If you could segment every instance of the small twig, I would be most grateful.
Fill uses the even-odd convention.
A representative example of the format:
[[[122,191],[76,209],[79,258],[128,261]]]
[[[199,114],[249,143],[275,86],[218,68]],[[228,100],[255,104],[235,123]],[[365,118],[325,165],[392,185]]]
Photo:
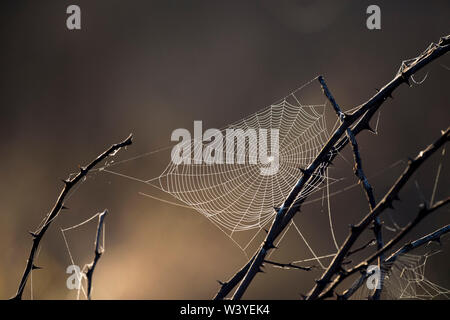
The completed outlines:
[[[376,217],[378,217],[385,209],[393,207],[392,202],[398,198],[398,194],[403,187],[413,174],[429,157],[449,140],[450,126],[436,141],[418,154],[415,159],[410,160],[407,167],[387,193],[374,209],[369,212],[357,225],[351,227],[350,233],[347,237],[334,259],[320,279],[316,283],[315,287],[311,291],[307,299],[317,299],[330,282],[333,276],[338,273],[341,269],[342,262],[350,250],[353,245],[362,233]],[[386,250],[378,250],[375,259]],[[401,233],[402,234],[408,229],[408,225]],[[326,294],[330,295],[330,290],[327,290]],[[382,248],[386,248],[391,242],[390,242]],[[336,278],[343,278],[341,275]]]
[[[132,134],[128,138],[121,142],[112,146],[101,154],[86,167],[80,167],[80,170],[76,176],[71,179],[63,180],[64,186],[53,208],[47,217],[42,227],[39,231],[30,233],[33,238],[33,242],[25,270],[21,279],[17,293],[13,299],[21,299],[28,278],[32,270],[39,268],[35,266],[34,262],[37,251],[41,240],[54,219],[56,218],[61,210],[65,208],[64,203],[66,197],[71,189],[79,182],[98,164],[109,156],[114,154],[123,147],[127,146],[132,144]]]
[[[365,244],[358,248],[353,250],[349,250],[346,257],[347,258],[356,253],[361,251],[374,244],[377,241],[374,239],[372,239]]]
[[[93,262],[87,265],[86,266],[87,271],[85,273],[87,281],[87,296],[89,300],[91,300],[92,282],[93,274],[96,266],[104,251],[104,245],[102,242],[102,247],[100,250],[100,237],[102,233],[102,229],[104,221],[104,219],[108,213],[108,212],[107,208],[101,213],[99,214],[99,218],[96,235],[94,257]]]
[[[264,260],[264,263],[270,264],[280,268],[287,269],[297,269],[305,271],[311,271],[316,266],[308,266],[306,267],[294,265],[293,263],[280,263],[267,260]]]
[[[363,170],[362,163],[362,159],[359,150],[358,144],[355,136],[350,128],[347,128],[346,133],[347,137],[351,144],[355,163],[354,172],[358,179],[367,197],[369,205],[369,210],[373,210],[376,205],[373,189],[368,180]],[[343,122],[346,116],[341,110],[335,99],[328,88],[323,77],[320,75],[318,79],[325,95],[331,103],[341,122]],[[376,217],[373,222],[374,223],[373,230],[376,240],[378,250],[383,247],[383,243],[381,223],[379,217]],[[373,300],[379,300],[382,288],[376,288],[372,296]],[[383,257],[381,255],[378,260],[378,267],[380,268]]]

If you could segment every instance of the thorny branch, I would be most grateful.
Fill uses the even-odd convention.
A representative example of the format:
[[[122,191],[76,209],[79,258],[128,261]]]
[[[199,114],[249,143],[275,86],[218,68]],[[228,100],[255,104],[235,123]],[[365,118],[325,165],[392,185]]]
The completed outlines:
[[[105,209],[102,213],[99,214],[99,219],[97,228],[95,244],[94,258],[91,264],[86,265],[86,269],[85,273],[87,281],[87,296],[89,300],[91,300],[92,282],[93,275],[96,266],[104,251],[103,243],[100,249],[100,237],[103,231],[102,230],[104,224],[104,220],[107,214],[108,214],[108,210]]]
[[[407,167],[387,193],[374,209],[369,212],[357,225],[352,226],[349,234],[340,249],[327,269],[320,279],[316,281],[316,284],[307,297],[308,300],[329,297],[338,284],[352,273],[361,270],[371,262],[393,246],[396,242],[408,232],[427,215],[443,205],[447,204],[449,199],[444,200],[436,204],[430,208],[423,206],[416,218],[395,237],[381,249],[379,250],[367,260],[356,267],[352,271],[341,272],[342,263],[351,248],[361,234],[369,225],[374,218],[379,216],[383,211],[389,208],[393,208],[393,201],[398,199],[398,194],[403,187],[417,169],[435,152],[449,140],[450,126],[436,141],[418,154],[414,159],[410,160]],[[337,273],[338,275],[331,285],[329,285],[332,279]],[[328,286],[327,290],[324,289]]]
[[[449,232],[450,232],[450,225],[447,225],[421,238],[406,244],[392,254],[386,259],[385,259],[384,263],[391,263],[395,262],[398,257],[407,253],[414,249],[419,247],[432,241],[436,241],[436,242],[440,243],[441,236]]]
[[[414,249],[418,248],[433,241],[440,243],[441,236],[449,232],[450,232],[450,224],[443,227],[421,238],[406,244],[396,251],[383,261],[383,271],[388,272],[398,257],[402,255],[406,254]],[[339,299],[346,300],[350,298],[360,287],[364,282],[370,274],[368,274],[365,270],[361,270],[362,275],[354,282],[354,284],[341,295],[338,296]]]
[[[346,135],[351,144],[355,163],[354,172],[363,188],[369,203],[369,210],[373,210],[376,205],[375,199],[372,187],[368,181],[362,167],[362,161],[357,141],[355,136],[349,127],[346,131]],[[345,114],[341,110],[327,86],[323,77],[320,75],[318,79],[325,95],[331,103],[341,122],[344,120]],[[373,229],[375,236],[378,250],[383,247],[382,231],[381,224],[379,217],[374,218],[374,224]],[[372,298],[375,300],[379,300],[382,288],[380,284],[380,288],[375,289]],[[377,263],[379,268],[381,268],[381,262],[384,257],[380,256]],[[383,283],[382,278],[380,283]]]
[[[294,265],[293,263],[280,263],[267,260],[265,260],[264,263],[272,265],[280,268],[289,269],[297,269],[305,271],[310,271],[316,266],[308,266],[306,267]]]
[[[75,177],[63,180],[64,186],[54,205],[54,206],[48,215],[41,229],[35,232],[30,232],[33,239],[33,241],[26,267],[20,282],[18,290],[13,299],[22,299],[22,295],[29,276],[32,270],[39,269],[39,267],[35,266],[34,262],[39,245],[45,233],[53,221],[58,215],[62,209],[67,209],[64,205],[65,198],[73,187],[79,182],[98,164],[104,160],[109,156],[113,155],[122,148],[132,144],[132,135],[130,134],[125,140],[117,144],[115,144],[101,154],[89,164],[85,167],[80,167],[80,170]]]
[[[226,282],[221,282],[221,287],[214,299],[222,299],[226,297],[237,284],[240,284],[232,299],[240,299],[248,287],[263,263],[267,252],[274,248],[273,242],[282,232],[287,226],[298,211],[305,198],[303,197],[296,199],[310,180],[316,170],[322,165],[326,168],[329,163],[337,154],[332,151],[341,151],[348,143],[347,137],[342,137],[346,130],[359,119],[352,131],[355,136],[364,130],[370,130],[369,122],[372,117],[387,98],[392,96],[393,91],[403,83],[409,84],[409,77],[420,70],[434,60],[447,53],[450,49],[450,35],[441,38],[439,42],[431,46],[423,52],[408,66],[401,69],[394,78],[380,90],[371,98],[360,106],[354,113],[345,116],[340,126],[336,129],[315,159],[307,168],[302,170],[302,176],[292,190],[281,207],[277,210],[275,218],[269,231],[261,246],[253,257],[231,279]]]

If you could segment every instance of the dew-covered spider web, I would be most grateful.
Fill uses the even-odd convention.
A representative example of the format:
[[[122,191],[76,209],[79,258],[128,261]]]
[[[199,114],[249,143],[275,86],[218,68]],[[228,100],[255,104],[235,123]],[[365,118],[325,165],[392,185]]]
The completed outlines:
[[[271,164],[250,163],[249,159],[257,150],[258,146],[251,143],[250,139],[236,139],[233,151],[237,159],[240,155],[245,159],[245,163],[187,163],[175,163],[169,159],[167,166],[159,176],[149,179],[129,176],[117,170],[116,166],[128,161],[132,161],[141,156],[126,160],[107,164],[101,171],[113,174],[149,185],[171,195],[173,200],[164,199],[163,201],[187,207],[201,213],[236,243],[244,252],[263,229],[271,222],[275,214],[275,208],[281,205],[293,187],[302,175],[301,169],[305,168],[312,162],[329,138],[329,130],[327,126],[325,112],[327,105],[314,78],[287,96],[253,114],[220,129],[224,137],[230,129],[246,132],[253,130],[257,133],[265,130],[278,129],[279,143],[277,158],[278,168],[275,174],[265,175],[261,174],[261,168]],[[305,198],[341,180],[330,176],[323,164],[297,198]],[[320,102],[315,103],[303,102],[303,91],[313,89]],[[193,139],[187,142],[193,146],[191,153],[196,154],[198,148],[205,150],[206,143],[197,143]],[[236,235],[246,231],[253,232],[253,236],[246,238],[245,242],[237,240]],[[140,194],[153,198],[157,198],[145,191]],[[224,158],[228,157],[229,150],[224,147]],[[272,142],[269,135],[267,143],[270,151]],[[150,152],[142,156],[149,156],[154,153]]]
[[[275,214],[274,206],[280,205],[286,197],[301,175],[300,168],[304,168],[310,164],[326,142],[329,136],[326,127],[323,113],[324,105],[303,105],[294,94],[286,99],[227,127],[223,132],[229,129],[239,129],[245,131],[252,129],[258,130],[275,128],[279,130],[279,168],[276,174],[270,175],[261,175],[259,164],[222,164],[218,165],[202,164],[175,164],[171,162],[159,178],[158,182],[163,190],[207,217],[220,227],[233,233],[263,227]],[[255,146],[244,140],[239,140],[236,146],[237,151],[244,145],[244,157],[248,159]],[[300,196],[304,197],[318,190],[318,185],[310,184]]]
[[[198,212],[211,222],[237,246],[247,258],[252,254],[265,235],[264,230],[269,228],[276,212],[274,208],[280,206],[302,175],[301,169],[307,167],[315,158],[339,124],[339,118],[327,124],[326,112],[331,108],[324,98],[315,78],[287,96],[247,117],[221,128],[220,132],[225,136],[228,129],[250,130],[269,130],[275,128],[279,133],[278,171],[270,175],[261,175],[261,168],[271,164],[251,163],[174,163],[168,155],[166,168],[151,178],[127,174],[120,166],[126,164],[172,150],[173,145],[161,148],[126,159],[117,161],[110,159],[101,167],[90,172],[88,178],[102,174],[112,175],[140,184],[146,188],[138,193],[152,199]],[[335,216],[332,210],[331,198],[359,186],[353,175],[345,176],[334,175],[332,169],[321,164],[297,198],[306,198],[302,206],[320,204],[325,217],[324,233],[330,240],[332,249],[328,253],[318,249],[319,244],[311,241],[302,224],[294,219],[277,240],[276,247],[282,243],[289,232],[294,232],[306,248],[301,257],[291,263],[300,265],[311,264],[324,271],[336,254],[341,244],[336,237],[334,225],[342,221],[342,217]],[[233,151],[248,160],[255,147],[247,140],[237,141]],[[404,161],[400,160],[367,177],[369,180],[404,165]],[[95,218],[95,216],[79,224],[62,230],[70,259],[73,260],[65,233],[82,226]],[[328,157],[332,158],[337,154],[349,167],[353,167],[353,159],[346,159],[343,153],[334,150]],[[198,147],[204,149],[207,144],[192,140],[188,141],[193,147],[190,153],[195,154]],[[305,98],[306,90],[314,92],[321,101],[312,103]],[[382,225],[389,231],[398,231],[395,221]],[[441,167],[439,168],[432,197],[433,201]],[[376,135],[380,119],[379,112],[374,127]],[[403,298],[398,293],[392,297]],[[345,113],[355,109],[344,109]],[[161,193],[169,197],[160,197]],[[276,251],[271,251],[269,258]],[[443,287],[440,292],[446,292]],[[415,298],[421,298],[417,293]]]
[[[383,286],[383,299],[396,300],[423,300],[450,299],[450,290],[435,283],[429,280],[427,273],[427,266],[429,261],[437,254],[441,253],[441,250],[433,250],[422,255],[412,254],[402,254],[391,264],[385,267]],[[352,297],[352,299],[367,299],[371,293],[364,284]]]

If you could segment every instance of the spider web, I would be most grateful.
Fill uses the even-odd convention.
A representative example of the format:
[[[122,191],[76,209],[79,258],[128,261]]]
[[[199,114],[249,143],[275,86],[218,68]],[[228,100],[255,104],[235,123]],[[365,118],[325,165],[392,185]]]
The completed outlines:
[[[422,255],[412,254],[401,254],[392,265],[387,267],[389,269],[385,274],[385,278],[383,284],[383,295],[384,299],[397,300],[421,300],[450,299],[450,290],[439,285],[429,280],[426,275],[426,268],[429,261],[433,256],[441,252],[441,250],[436,250]],[[352,299],[366,299],[372,292],[363,285],[353,296]]]
[[[244,254],[248,259],[251,244],[257,241],[276,213],[274,209],[282,203],[302,174],[300,169],[308,166],[320,151],[329,138],[325,114],[327,103],[315,104],[302,103],[302,91],[312,86],[313,79],[287,96],[255,113],[221,129],[222,134],[228,129],[268,129],[275,128],[279,130],[279,171],[272,175],[260,175],[261,164],[175,164],[171,161],[159,176],[149,179],[128,175],[117,170],[117,166],[169,150],[172,146],[163,147],[128,159],[118,161],[108,160],[101,168],[90,171],[89,176],[107,173],[152,187],[172,196],[174,200],[169,200],[147,193],[139,192],[144,196],[169,204],[194,210],[200,213],[222,231]],[[288,232],[293,230],[300,238],[307,248],[306,257],[291,263],[302,264],[312,262],[324,271],[339,249],[339,244],[336,238],[330,199],[334,196],[359,186],[357,182],[342,187],[336,191],[331,191],[331,186],[346,179],[331,177],[327,167],[322,164],[297,198],[303,198],[318,194],[304,201],[303,206],[320,202],[327,215],[330,233],[334,249],[325,254],[319,252],[302,230],[303,226],[293,219],[274,245],[279,246]],[[390,293],[393,298],[401,299],[407,296],[414,298],[423,298],[417,291],[413,292],[409,289],[420,284],[417,277],[406,277],[425,269],[428,256],[406,255],[396,262],[390,277],[385,280]],[[448,291],[426,280],[421,280],[420,285],[434,288],[433,298],[439,292],[447,297]],[[96,217],[94,216],[78,225],[61,230],[65,241],[68,253],[72,260],[69,246],[65,237],[65,232],[84,225]],[[397,161],[391,165],[369,177],[371,179],[396,167],[405,161]],[[244,140],[244,156],[248,158],[254,146]],[[431,202],[433,201],[441,169],[441,162],[436,178]],[[338,152],[339,156],[351,166],[354,164]],[[339,119],[335,120],[331,130],[335,130],[339,124]],[[378,112],[375,128],[376,135],[380,116]],[[398,273],[399,263],[403,263],[403,273]],[[237,236],[244,233],[250,235],[242,240]],[[394,227],[384,226],[387,230],[397,230],[395,222]],[[395,292],[394,288],[407,288],[402,291]],[[317,94],[322,95],[318,87]],[[192,139],[189,143],[196,145]],[[239,140],[236,149],[240,147]],[[271,251],[269,258],[275,252]],[[330,158],[335,154],[329,153]],[[204,146],[197,144],[197,148]],[[82,286],[81,291],[86,292]]]
[[[324,105],[302,105],[294,93],[286,99],[227,127],[222,133],[229,129],[255,130],[275,128],[279,130],[280,142],[279,169],[275,175],[262,175],[258,164],[183,164],[177,165],[171,162],[158,180],[162,189],[187,205],[204,215],[216,224],[231,233],[260,228],[273,218],[275,212],[274,207],[281,204],[302,174],[300,170],[310,164],[326,142],[329,136],[326,127],[323,113]],[[238,140],[236,148],[244,147],[244,156],[247,160],[256,147],[245,140]],[[305,197],[317,190],[318,185],[310,184],[299,197]],[[196,148],[202,148],[202,144],[196,144]]]
[[[440,251],[430,253],[426,253],[423,255],[418,255],[406,254],[399,257],[387,276],[388,278],[385,292],[389,299],[418,299],[425,300],[441,298],[450,299],[450,290],[447,289],[432,282],[426,278],[426,267],[429,259]]]
[[[279,167],[277,173],[270,175],[262,175],[260,169],[265,165],[245,163],[221,164],[193,163],[187,164],[170,162],[160,175],[151,179],[146,179],[127,175],[116,170],[116,166],[164,151],[172,147],[166,147],[125,160],[107,163],[98,171],[112,174],[148,185],[172,196],[175,201],[159,198],[151,194],[140,192],[141,195],[171,204],[195,210],[203,215],[223,232],[247,255],[246,251],[260,233],[272,220],[276,212],[274,208],[279,207],[302,175],[301,169],[307,167],[315,158],[329,138],[325,114],[327,104],[325,98],[323,103],[309,104],[303,102],[302,94],[306,89],[314,91],[314,96],[322,96],[319,85],[314,86],[315,78],[300,87],[285,97],[247,117],[220,129],[224,137],[228,129],[251,130],[255,131],[277,129],[279,133]],[[321,165],[297,198],[304,198],[343,180],[331,177],[325,165]],[[232,156],[243,156],[247,161],[257,150],[257,146],[244,139],[237,139],[235,147],[235,152]],[[192,139],[186,143],[194,146],[192,154],[196,153],[198,148],[205,148],[204,144]],[[247,230],[251,235],[241,240],[237,235]],[[333,129],[340,123],[337,119]],[[330,151],[329,158],[334,155]]]
[[[172,196],[174,200],[168,200],[149,193],[138,192],[143,196],[172,205],[183,207],[199,212],[223,232],[242,252],[248,258],[252,242],[257,242],[263,231],[271,222],[276,213],[274,209],[282,203],[303,173],[299,170],[308,166],[318,154],[330,136],[327,126],[325,112],[328,106],[325,97],[322,103],[304,103],[308,95],[322,97],[321,89],[315,78],[298,88],[285,97],[245,118],[220,129],[223,134],[228,129],[255,130],[275,128],[279,130],[279,171],[272,175],[260,175],[261,164],[177,164],[170,162],[159,176],[149,179],[128,175],[116,169],[119,165],[154,155],[172,148],[173,146],[163,147],[128,159],[117,161],[112,160],[105,163],[101,168],[91,171],[90,175],[100,173],[107,173],[152,187]],[[313,247],[302,233],[298,224],[291,223],[280,237],[278,244],[282,241],[289,230],[294,230],[305,243],[314,260],[325,270],[324,260],[334,256],[339,247],[334,232],[330,198],[336,195],[358,186],[357,181],[332,193],[331,186],[345,180],[345,177],[337,178],[331,177],[325,164],[321,164],[297,199],[309,197],[314,194],[319,194],[313,199],[307,199],[302,206],[322,201],[322,207],[326,207],[330,231],[336,251],[322,256],[317,255]],[[239,147],[245,147],[243,155],[247,160],[256,147],[246,140],[238,141],[235,149],[239,151]],[[374,177],[400,165],[400,160],[390,166],[370,177]],[[193,154],[204,146],[192,140],[187,142],[194,146]],[[340,121],[336,118],[331,130],[335,131]],[[374,131],[377,131],[380,116],[379,112]],[[332,151],[328,156],[333,157],[336,151]],[[348,161],[339,153],[342,158],[352,166],[353,164]],[[355,109],[343,110],[349,113]]]
[[[73,255],[71,251],[68,239],[66,235],[69,231],[77,230],[77,229],[82,227],[93,221],[97,221],[95,219],[96,217],[99,222],[101,212],[98,212],[91,217],[78,224],[68,227],[64,228],[60,228],[61,234],[63,238],[67,253],[69,257],[71,264],[77,266],[79,265]],[[80,271],[82,272],[79,274],[75,274],[75,275],[80,283],[79,289],[78,287],[77,292],[77,300],[79,300],[82,292],[85,299],[88,299],[87,290],[87,285],[88,287],[86,273],[89,264],[85,264],[83,268]],[[102,226],[101,233],[101,238],[102,240],[100,245],[99,243],[99,248],[100,252],[105,252],[105,227],[106,223],[104,221]]]

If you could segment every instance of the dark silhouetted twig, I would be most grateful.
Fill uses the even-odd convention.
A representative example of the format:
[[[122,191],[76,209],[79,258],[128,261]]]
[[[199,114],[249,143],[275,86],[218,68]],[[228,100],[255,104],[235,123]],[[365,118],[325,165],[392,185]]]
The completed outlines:
[[[367,197],[369,205],[369,210],[373,210],[376,205],[373,189],[368,180],[363,170],[361,157],[357,141],[355,136],[349,127],[346,131],[347,137],[351,144],[355,163],[354,172],[358,179]],[[324,93],[332,105],[340,120],[343,121],[345,114],[341,110],[335,99],[331,93],[322,76],[320,75],[318,79],[322,87]],[[383,247],[383,243],[381,223],[379,217],[376,217],[373,222],[373,230],[374,232],[378,250]],[[375,289],[371,299],[379,300],[382,288],[380,284],[380,288]],[[382,256],[378,257],[378,267],[381,268]],[[383,283],[382,278],[379,284]]]
[[[347,254],[347,258],[354,254],[363,250],[374,244],[377,241],[374,239],[372,239],[360,247],[353,250],[350,250]]]
[[[305,271],[310,271],[316,266],[308,266],[306,267],[294,265],[293,263],[280,263],[267,260],[265,260],[264,263],[273,265],[274,266],[285,269],[297,269]]]
[[[122,148],[132,144],[132,134],[127,139],[117,144],[115,144],[98,156],[98,157],[85,167],[80,167],[80,171],[72,178],[68,178],[67,180],[63,180],[64,186],[53,208],[48,215],[42,227],[36,232],[29,232],[33,238],[33,242],[25,270],[21,279],[17,293],[13,299],[21,299],[28,278],[33,269],[37,268],[34,263],[35,257],[41,240],[53,221],[58,215],[61,210],[65,209],[64,204],[65,199],[71,189],[87,175],[89,171],[93,169],[98,164],[104,160],[109,156],[113,155]]]
[[[104,251],[103,243],[100,249],[100,237],[103,231],[102,230],[104,223],[104,219],[108,213],[108,210],[105,209],[102,213],[99,214],[99,218],[96,235],[94,255],[94,258],[92,262],[86,266],[87,271],[85,271],[87,283],[87,296],[89,300],[91,300],[92,282],[93,275],[95,270],[95,268]]]

